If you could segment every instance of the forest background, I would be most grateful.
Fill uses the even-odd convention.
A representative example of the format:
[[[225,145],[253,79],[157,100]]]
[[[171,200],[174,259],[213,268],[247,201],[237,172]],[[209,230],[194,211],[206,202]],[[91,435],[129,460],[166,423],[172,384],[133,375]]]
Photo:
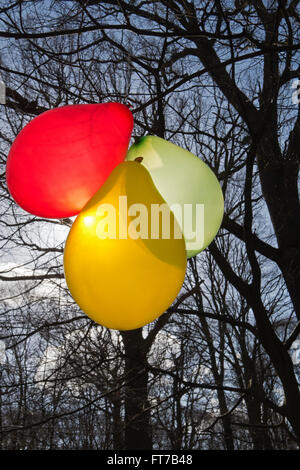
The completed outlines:
[[[1,386],[0,403],[1,449],[297,449],[300,442],[300,400],[299,383],[300,361],[300,215],[298,189],[300,135],[299,78],[300,74],[299,37],[300,14],[298,1],[113,0],[95,1],[24,0],[0,3],[0,72],[6,87],[6,105],[1,105],[0,150],[0,222],[1,270],[0,363]],[[190,260],[183,288],[173,305],[156,321],[142,329],[125,332],[108,330],[92,322],[76,305],[67,290],[62,265],[64,241],[73,220],[67,219],[42,219],[28,214],[18,207],[8,193],[5,178],[5,167],[8,151],[16,135],[34,117],[51,108],[78,103],[99,103],[117,101],[129,105],[134,116],[136,136],[157,135],[193,152],[208,164],[220,181],[225,199],[225,212],[222,226],[214,242],[206,250]]]

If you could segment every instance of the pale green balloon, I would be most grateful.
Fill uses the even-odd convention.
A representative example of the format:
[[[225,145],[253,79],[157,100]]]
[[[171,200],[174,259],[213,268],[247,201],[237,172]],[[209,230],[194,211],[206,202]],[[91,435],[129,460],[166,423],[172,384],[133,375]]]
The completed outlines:
[[[212,242],[218,231],[222,221],[224,209],[224,200],[220,185],[213,171],[199,158],[190,152],[170,142],[158,137],[149,135],[140,138],[136,143],[131,146],[125,160],[134,160],[139,157],[143,158],[141,162],[148,170],[159,192],[173,211],[181,227],[186,243],[187,257],[190,258],[203,250]]]

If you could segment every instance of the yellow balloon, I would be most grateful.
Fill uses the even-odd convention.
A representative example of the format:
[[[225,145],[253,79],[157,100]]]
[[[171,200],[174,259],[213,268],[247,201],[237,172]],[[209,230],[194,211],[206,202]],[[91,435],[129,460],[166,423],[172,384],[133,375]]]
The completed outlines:
[[[171,304],[181,289],[185,275],[186,265],[185,243],[177,221],[155,186],[148,171],[138,162],[123,162],[116,167],[103,185],[82,210],[76,219],[69,233],[64,250],[64,266],[66,282],[74,299],[83,311],[96,322],[106,327],[121,330],[129,330],[141,327],[151,322],[161,315]]]

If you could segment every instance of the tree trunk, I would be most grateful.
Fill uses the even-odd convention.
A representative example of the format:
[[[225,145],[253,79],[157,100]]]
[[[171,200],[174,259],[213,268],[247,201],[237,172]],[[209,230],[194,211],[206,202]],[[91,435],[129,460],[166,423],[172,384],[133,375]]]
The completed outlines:
[[[120,391],[118,391],[113,395],[115,395],[112,400],[112,417],[113,423],[112,421],[113,431],[113,446],[114,450],[119,450],[123,449],[123,435],[122,430],[121,407],[121,402]]]
[[[300,209],[298,191],[297,185],[298,181],[298,163],[294,157],[290,155],[285,159],[282,158],[278,144],[274,142],[274,137],[271,130],[263,138],[258,148],[258,165],[262,189],[269,211],[275,231],[280,252],[280,260],[279,264],[297,316],[300,319],[300,237]]]
[[[126,383],[125,392],[125,450],[137,450],[152,449],[152,442],[149,405],[148,400],[148,372],[145,367],[146,359],[146,354],[144,344],[144,340],[142,336],[142,329],[136,329],[138,330],[124,331],[121,332],[125,349],[125,379]]]

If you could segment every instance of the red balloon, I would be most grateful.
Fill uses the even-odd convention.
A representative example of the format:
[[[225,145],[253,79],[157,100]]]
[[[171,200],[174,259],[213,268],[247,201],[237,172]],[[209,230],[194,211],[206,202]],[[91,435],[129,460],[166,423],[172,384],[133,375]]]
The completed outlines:
[[[50,218],[61,218],[68,217],[78,214],[91,197],[95,194],[115,167],[125,159],[133,126],[133,117],[127,106],[114,102],[109,103],[70,105],[46,111],[29,122],[17,136],[10,150],[7,161],[6,176],[8,188],[15,201],[25,210],[35,215]]]

